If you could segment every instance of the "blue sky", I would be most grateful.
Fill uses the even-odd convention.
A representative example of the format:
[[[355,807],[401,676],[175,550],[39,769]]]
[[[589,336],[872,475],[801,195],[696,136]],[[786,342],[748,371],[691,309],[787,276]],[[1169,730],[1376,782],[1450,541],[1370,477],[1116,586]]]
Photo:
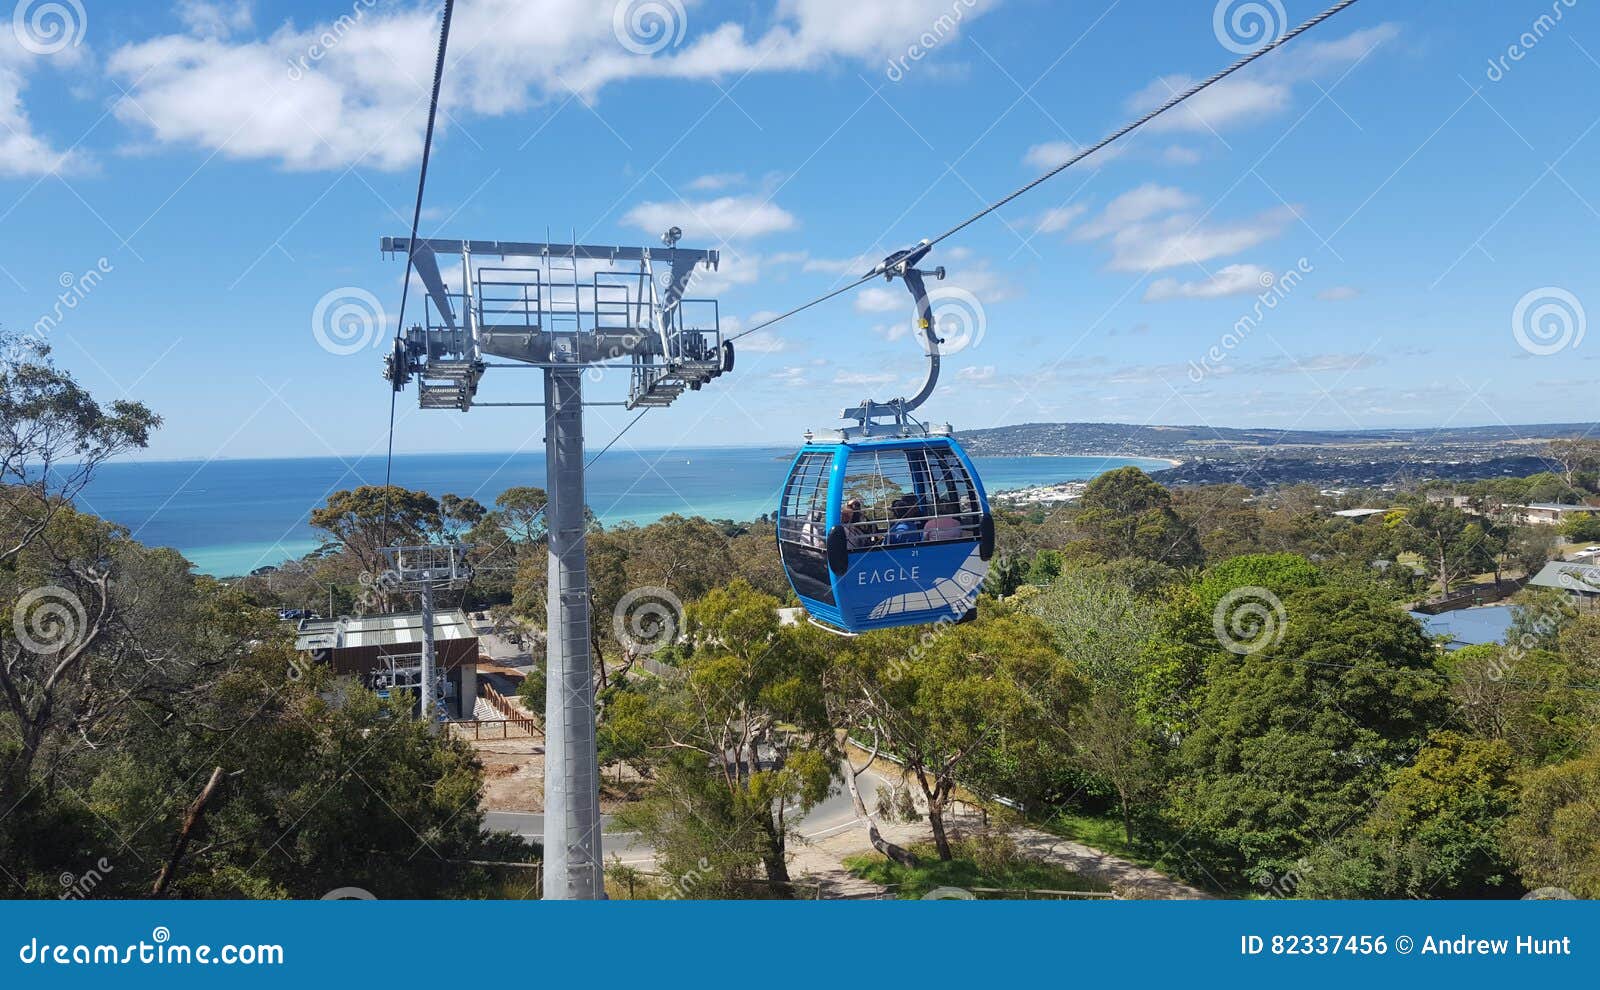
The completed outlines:
[[[1579,339],[1600,306],[1593,262],[1600,249],[1600,11],[1585,0],[1365,0],[1206,98],[1054,180],[939,248],[951,307],[976,306],[978,332],[952,360],[929,413],[965,429],[1048,419],[1347,429],[1589,420],[1599,342]],[[657,1],[666,33],[646,36],[603,0],[461,0],[422,230],[431,236],[652,244],[664,221],[684,227],[687,245],[720,247],[724,269],[711,281],[734,328],[822,293],[890,251],[937,233],[1183,85],[1230,62],[1254,30],[1311,17],[1322,1],[782,0],[779,4]],[[370,0],[141,3],[23,0],[0,27],[0,326],[24,334],[44,323],[57,357],[103,397],[136,396],[167,418],[151,458],[381,453],[388,410],[378,362],[398,309],[402,262],[379,256],[378,238],[406,233],[438,16],[435,4]],[[746,341],[736,373],[640,423],[628,444],[789,443],[865,395],[887,398],[921,366],[901,288],[847,295]],[[422,414],[403,396],[397,450],[512,449],[541,439],[527,409]],[[330,354],[312,332],[318,301],[354,287],[378,298],[389,322],[357,354]],[[534,376],[504,371],[485,380],[482,399],[533,398]],[[598,446],[627,418],[619,409],[593,409],[587,431]],[[621,378],[591,388],[591,398],[617,398]]]

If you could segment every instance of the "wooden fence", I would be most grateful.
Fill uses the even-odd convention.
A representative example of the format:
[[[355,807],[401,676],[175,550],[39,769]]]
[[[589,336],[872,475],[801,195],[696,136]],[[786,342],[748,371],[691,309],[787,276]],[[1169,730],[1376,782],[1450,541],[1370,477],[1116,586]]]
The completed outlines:
[[[522,738],[533,739],[542,739],[543,735],[536,723],[526,719],[499,719],[497,720],[457,720],[447,723],[453,736],[464,739],[481,740],[514,739]]]
[[[452,734],[459,738],[477,740],[524,738],[543,738],[544,734],[538,722],[529,717],[521,708],[487,682],[479,682],[479,698],[485,701],[502,717],[498,719],[471,719],[449,722]]]

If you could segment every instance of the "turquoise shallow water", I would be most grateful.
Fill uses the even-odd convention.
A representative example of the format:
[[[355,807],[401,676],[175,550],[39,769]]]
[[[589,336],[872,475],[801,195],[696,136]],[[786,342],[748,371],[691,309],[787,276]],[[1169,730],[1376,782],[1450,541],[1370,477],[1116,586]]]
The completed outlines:
[[[237,574],[304,554],[320,544],[306,519],[331,491],[384,482],[383,457],[353,459],[323,458],[124,463],[106,465],[79,501],[81,508],[128,527],[142,543],[177,547],[202,572],[221,576]],[[596,462],[588,472],[588,501],[603,523],[649,522],[671,513],[748,521],[774,510],[793,451],[785,448],[678,448],[670,451],[614,450]],[[472,496],[487,504],[506,487],[544,484],[545,469],[543,453],[505,454],[397,455],[392,476],[395,484],[432,493]],[[1129,463],[1156,471],[1167,463],[1137,458],[1079,457],[994,457],[974,459],[989,492],[1088,478]]]

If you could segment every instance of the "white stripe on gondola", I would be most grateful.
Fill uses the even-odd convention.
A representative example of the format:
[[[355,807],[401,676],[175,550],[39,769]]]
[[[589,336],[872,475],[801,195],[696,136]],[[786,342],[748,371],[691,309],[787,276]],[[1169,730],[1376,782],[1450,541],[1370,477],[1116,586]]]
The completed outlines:
[[[979,549],[976,543],[960,568],[952,578],[939,578],[930,589],[891,597],[876,605],[870,614],[870,619],[880,619],[888,616],[946,608],[958,617],[974,607],[980,589],[989,569],[988,563],[981,558]]]

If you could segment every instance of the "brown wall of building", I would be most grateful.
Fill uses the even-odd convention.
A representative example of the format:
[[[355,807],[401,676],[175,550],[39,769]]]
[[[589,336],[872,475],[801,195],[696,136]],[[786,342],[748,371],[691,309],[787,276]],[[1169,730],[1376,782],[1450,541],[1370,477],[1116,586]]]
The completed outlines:
[[[365,675],[380,667],[380,658],[388,655],[413,656],[420,650],[420,645],[403,645],[363,646],[321,651],[336,674]],[[475,664],[479,657],[478,639],[472,638],[440,641],[436,643],[436,652],[439,662],[444,669],[449,670],[463,664]]]

